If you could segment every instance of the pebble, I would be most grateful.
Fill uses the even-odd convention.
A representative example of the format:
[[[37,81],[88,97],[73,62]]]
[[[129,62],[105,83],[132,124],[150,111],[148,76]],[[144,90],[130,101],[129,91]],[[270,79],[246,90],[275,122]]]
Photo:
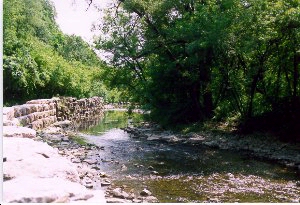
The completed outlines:
[[[85,184],[85,187],[89,189],[92,189],[93,188],[93,184]]]
[[[83,162],[85,162],[89,164],[89,165],[96,164],[97,164],[97,160],[93,159],[84,159]]]
[[[93,166],[92,169],[99,170],[101,169],[97,166]]]
[[[140,199],[134,199],[136,198],[132,199],[132,202],[135,203],[141,203],[143,201]]]
[[[153,194],[148,190],[146,189],[143,189],[140,193],[141,196],[149,196]]]
[[[122,164],[124,165],[121,165],[121,171],[126,171],[128,168],[127,169],[126,165]]]
[[[71,161],[73,163],[81,163],[80,159],[76,158],[72,158]]]
[[[100,172],[99,175],[100,177],[105,178],[103,177],[108,177],[108,175],[104,172]]]
[[[149,166],[148,169],[150,170],[154,170],[154,167],[153,166]]]
[[[101,186],[110,186],[111,184],[111,182],[107,180],[106,180],[102,182],[101,181]]]
[[[299,203],[299,199],[291,199],[291,201],[289,202],[295,203]]]
[[[126,200],[118,198],[109,198],[105,201],[108,203],[130,203],[131,201]]]
[[[155,175],[159,175],[160,174],[156,171],[151,171],[151,174]]]
[[[70,139],[66,136],[64,137],[63,137],[60,139],[64,142],[68,142],[69,140]]]
[[[147,196],[143,201],[146,203],[158,203],[159,202],[157,198],[153,196]]]
[[[120,188],[116,188],[110,193],[112,193],[114,197],[122,198],[125,199],[123,198],[128,198],[129,196],[129,194],[124,191]]]

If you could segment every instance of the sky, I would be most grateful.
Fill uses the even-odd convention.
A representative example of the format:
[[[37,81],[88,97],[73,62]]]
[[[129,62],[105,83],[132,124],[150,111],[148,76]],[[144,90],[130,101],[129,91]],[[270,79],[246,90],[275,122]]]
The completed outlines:
[[[102,13],[92,6],[88,7],[88,3],[84,0],[50,0],[53,2],[56,9],[57,15],[56,21],[60,27],[61,30],[66,34],[72,35],[73,34],[80,36],[87,42],[92,43],[92,38],[94,34],[97,34],[97,32],[92,32],[91,29],[93,23],[101,21]],[[112,0],[93,0],[98,4],[100,8],[106,8]]]

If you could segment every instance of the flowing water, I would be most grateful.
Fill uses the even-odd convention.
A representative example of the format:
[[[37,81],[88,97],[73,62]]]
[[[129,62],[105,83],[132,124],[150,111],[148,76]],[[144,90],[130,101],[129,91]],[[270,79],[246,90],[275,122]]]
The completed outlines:
[[[160,202],[295,202],[299,201],[300,190],[296,183],[299,178],[296,171],[271,162],[259,160],[252,157],[246,153],[235,152],[211,148],[204,146],[197,146],[178,144],[171,144],[154,141],[149,141],[142,139],[131,138],[127,133],[120,129],[129,125],[133,122],[137,122],[143,120],[141,115],[135,114],[130,119],[125,112],[108,111],[98,125],[86,130],[82,130],[83,136],[90,142],[100,146],[104,146],[105,150],[100,153],[102,162],[101,170],[111,175],[115,186],[126,185],[127,189],[136,193],[144,188],[148,189],[158,198]]]

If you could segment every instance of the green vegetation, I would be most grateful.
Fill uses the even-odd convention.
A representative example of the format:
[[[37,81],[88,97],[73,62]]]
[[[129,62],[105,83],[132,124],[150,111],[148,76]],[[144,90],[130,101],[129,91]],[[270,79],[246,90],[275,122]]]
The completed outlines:
[[[77,143],[84,146],[88,144],[85,139],[79,136],[74,136],[70,138],[75,141]]]
[[[151,111],[152,119],[164,125],[174,125],[210,121],[226,121],[233,118],[238,124],[238,129],[244,133],[255,131],[271,132],[279,135],[286,139],[299,140],[300,133],[298,127],[300,123],[300,96],[299,73],[300,51],[300,4],[298,0],[203,0],[199,1],[187,0],[153,0],[149,1],[127,0],[120,0],[116,7],[108,10],[105,22],[101,29],[104,34],[96,41],[98,49],[108,51],[113,55],[109,60],[110,67],[106,67],[105,75],[109,86],[116,87],[123,90],[124,96],[128,95],[128,100],[138,103]]]
[[[50,98],[57,95],[78,97],[103,96],[108,100],[108,95],[112,95],[104,85],[101,79],[96,78],[105,66],[100,60],[91,47],[79,37],[65,35],[59,29],[55,21],[55,8],[49,0],[37,0],[39,1],[23,0],[19,1],[13,0],[5,0],[3,8],[4,45],[3,46],[3,75],[4,83],[3,87],[4,99],[4,104],[9,105],[26,101],[31,99],[44,98]]]
[[[105,20],[99,27],[104,35],[95,40],[95,48],[111,54],[106,63],[100,61],[92,48],[79,37],[64,35],[55,22],[55,9],[49,0],[29,1],[31,0],[11,1],[5,0],[3,17],[4,33],[3,77],[4,81],[4,105],[18,103],[35,98],[47,98],[57,95],[78,97],[103,96],[107,102],[130,102],[134,105],[139,104],[145,109],[150,110],[152,119],[165,126],[185,124],[199,124],[224,122],[234,126],[243,133],[249,133],[255,131],[270,132],[288,140],[299,140],[300,110],[300,85],[299,81],[300,43],[300,4],[298,0],[203,0],[199,1],[189,0],[118,0],[116,6],[107,10]]]

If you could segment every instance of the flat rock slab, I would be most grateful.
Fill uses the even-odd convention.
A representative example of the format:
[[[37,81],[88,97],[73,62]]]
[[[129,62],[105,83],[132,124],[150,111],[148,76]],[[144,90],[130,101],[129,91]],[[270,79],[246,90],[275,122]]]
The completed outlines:
[[[40,203],[52,202],[56,203],[63,202],[95,202],[104,203],[106,202],[103,190],[88,190],[83,185],[79,184],[80,180],[78,172],[75,166],[68,160],[58,154],[58,150],[45,143],[26,138],[13,138],[3,137],[3,154],[6,160],[3,164],[3,172],[5,181],[3,183],[3,201],[8,202],[21,203],[19,202],[31,203],[35,202]]]
[[[42,142],[35,141],[31,139],[23,138],[11,138],[3,137],[3,155],[7,160],[3,164],[3,173],[6,175],[14,178],[22,176],[50,177],[58,177],[70,180],[71,181],[78,182],[80,181],[78,173],[76,169],[72,163],[58,154],[58,150],[51,147],[47,144]]]
[[[14,108],[12,107],[3,107],[3,117],[4,115],[7,120],[12,120],[14,117]]]
[[[24,127],[14,126],[3,126],[3,137],[10,137],[27,138],[35,138],[36,136],[36,131],[32,129]]]
[[[3,183],[3,202],[22,203],[48,203],[52,202],[57,203],[77,201],[93,202],[97,201],[99,203],[105,203],[104,192],[99,190],[97,192],[88,190],[82,185],[59,178],[39,178],[26,176],[10,180]]]
[[[13,120],[7,120],[5,115],[3,115],[3,126],[19,126],[20,124],[19,120],[16,118],[11,119]]]

